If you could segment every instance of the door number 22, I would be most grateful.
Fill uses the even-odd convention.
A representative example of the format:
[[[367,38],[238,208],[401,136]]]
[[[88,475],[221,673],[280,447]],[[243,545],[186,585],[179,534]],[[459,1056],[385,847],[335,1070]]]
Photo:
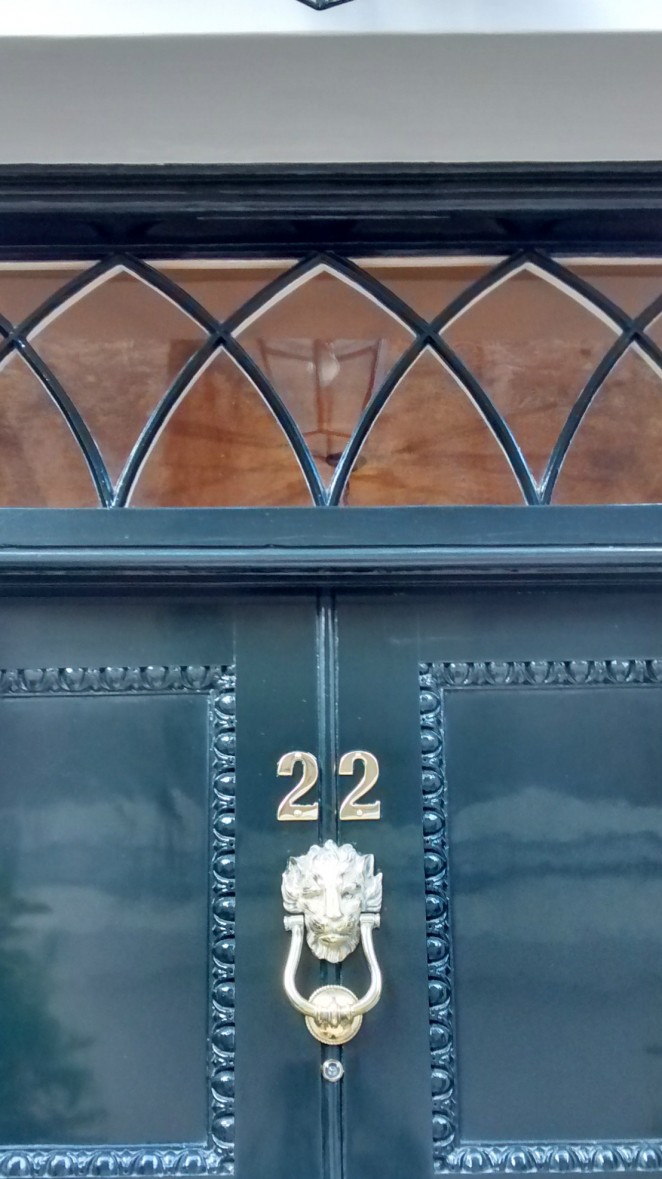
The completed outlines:
[[[277,818],[281,821],[317,821],[319,814],[319,802],[303,803],[299,801],[312,790],[318,781],[319,769],[316,757],[309,752],[293,751],[281,755],[276,769],[279,776],[292,776],[298,764],[302,770],[300,779],[281,801],[277,811]],[[357,750],[343,754],[338,765],[338,774],[342,776],[352,775],[356,762],[363,764],[363,774],[360,780],[349,792],[340,805],[339,820],[378,820],[381,814],[381,801],[360,802],[375,786],[379,777],[379,767],[377,759],[371,752]]]

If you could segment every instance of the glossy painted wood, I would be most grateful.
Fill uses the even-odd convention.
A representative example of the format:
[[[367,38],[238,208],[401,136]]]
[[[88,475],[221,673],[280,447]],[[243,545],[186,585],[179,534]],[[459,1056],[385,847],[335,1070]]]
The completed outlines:
[[[417,669],[401,627],[393,628],[393,604],[380,601],[349,602],[342,598],[338,601],[339,667],[338,704],[338,749],[364,748],[375,754],[380,764],[379,794],[383,812],[379,821],[341,823],[340,837],[354,843],[360,851],[375,854],[376,867],[384,874],[384,897],[381,926],[374,939],[384,978],[384,993],[378,1006],[366,1016],[360,1033],[344,1050],[344,1131],[346,1179],[397,1179],[405,1166],[410,1175],[427,1179],[432,1167],[431,1098],[421,783],[420,716]],[[365,981],[365,965],[356,954],[342,969],[343,983],[358,989]]]
[[[265,1173],[307,1176],[323,1173],[323,1108],[319,1049],[282,993],[280,978],[287,947],[279,882],[289,854],[306,849],[318,830],[277,823],[276,810],[284,788],[275,766],[285,748],[319,749],[321,720],[315,652],[317,627],[315,600],[234,599],[174,594],[165,596],[69,596],[2,599],[0,631],[5,672],[0,673],[0,725],[5,753],[0,888],[0,980],[7,1023],[1,1080],[7,1093],[0,1119],[0,1156],[8,1144],[29,1149],[22,1167],[39,1169],[31,1148],[47,1143],[51,1168],[64,1156],[69,1170],[119,1164],[120,1146],[130,1174],[154,1165],[168,1174],[192,1167],[256,1179]],[[226,749],[234,753],[234,735],[212,729],[207,694],[161,688],[164,667],[190,666],[193,684],[202,666],[235,662],[244,670],[236,705],[238,788],[235,802],[222,759]],[[314,989],[316,971],[309,961],[300,973],[302,986]],[[94,668],[87,689],[76,668]],[[229,849],[210,862],[218,838]],[[70,1153],[76,1145],[89,1149],[84,1160]],[[234,693],[220,707],[233,715]],[[12,672],[12,668],[65,670]]]
[[[594,685],[580,681],[587,660],[659,658],[662,642],[658,593],[648,590],[496,588],[428,593],[245,599],[191,596],[4,598],[0,614],[5,667],[136,666],[237,660],[236,915],[220,893],[223,947],[236,929],[236,1001],[219,1043],[227,1055],[236,1033],[236,1086],[223,1071],[218,1134],[235,1156],[238,1179],[285,1173],[304,1179],[397,1179],[405,1165],[419,1179],[447,1166],[468,1171],[471,1149],[497,1170],[508,1170],[508,1151],[565,1149],[571,1141],[585,1170],[598,1169],[598,1152],[627,1137],[626,1168],[639,1142],[656,1136],[650,1045],[657,1035],[655,798],[662,688],[654,672],[634,687],[620,663]],[[204,1073],[205,971],[199,960],[206,924],[179,923],[178,893],[199,869],[206,754],[205,708],[195,696],[1,695],[0,726],[11,779],[27,786],[5,794],[7,858],[30,904],[46,903],[49,911],[23,910],[29,960],[50,929],[60,948],[47,1011],[79,1038],[93,1025],[97,1047],[71,1049],[85,1063],[80,1125],[73,1102],[60,1143],[161,1145],[165,1126],[180,1126],[176,1137],[191,1150],[205,1138]],[[346,1078],[336,1087],[320,1080],[322,1054],[280,989],[286,948],[278,881],[288,855],[334,834],[373,854],[385,880],[383,921],[374,938],[385,981],[383,998],[342,1054]],[[438,916],[430,886],[439,853],[424,845],[440,820],[426,799],[421,758],[420,664],[456,667],[454,685],[443,687],[452,923],[455,1112],[450,1142],[441,1067],[430,1051],[430,993],[439,1007],[436,947]],[[279,824],[275,815],[284,787],[274,770],[282,751],[299,747],[317,750],[322,768],[321,825]],[[341,752],[366,747],[380,760],[380,821],[338,824],[334,768]],[[565,660],[563,686],[499,681],[503,666],[548,667]],[[144,1059],[138,1100],[126,1103],[128,1056],[117,1048],[130,1023],[132,1050]],[[180,1042],[176,1117],[170,1113],[166,1054]],[[120,1031],[104,988],[114,970],[113,996],[127,986],[124,959],[131,978]],[[167,955],[167,985],[146,1002],[154,974],[151,955]],[[358,992],[366,978],[358,954],[343,967],[342,978]],[[494,668],[490,685],[461,687],[469,665]],[[322,973],[308,954],[299,975],[303,992],[313,990]],[[206,886],[200,877],[190,900],[199,920]],[[617,1060],[631,1097],[625,1102],[613,1080]],[[432,1050],[437,1053],[445,1024],[434,1016]],[[102,915],[96,889],[119,896]],[[190,786],[198,808],[173,803]],[[27,1146],[59,1135],[33,1128]],[[29,746],[33,722],[42,739]],[[97,1050],[105,1066],[94,1079]]]
[[[530,584],[592,582],[596,584],[621,584],[626,580],[658,582],[662,573],[662,514],[659,506],[612,508],[551,508],[541,512],[488,508],[353,509],[350,513],[292,510],[228,509],[223,511],[171,510],[129,512],[8,510],[0,518],[0,582],[1,590],[46,588],[50,592],[74,585],[88,590],[190,586],[192,576],[201,585],[227,590],[236,586],[303,589],[328,585],[401,588],[424,584]]]
[[[2,1034],[0,1144],[132,1144],[204,1141],[207,1133],[207,980],[208,704],[205,695],[78,695],[67,693],[0,700],[0,736],[3,748],[0,853]]]
[[[114,251],[128,249],[159,259],[179,253],[212,257],[219,251],[263,257],[332,248],[349,255],[409,250],[435,252],[442,240],[446,249],[494,254],[516,246],[579,252],[655,251],[662,233],[662,178],[659,162],[623,162],[602,163],[418,164],[217,165],[85,166],[4,165],[0,170],[1,252],[5,257],[95,258],[101,246]]]
[[[661,815],[657,769],[662,759],[662,691],[659,686],[623,687],[522,688],[449,691],[446,712],[453,902],[459,1106],[464,1141],[600,1142],[662,1138],[662,1112],[658,1104],[662,933],[658,919],[662,881],[657,840]]]
[[[627,661],[605,674],[590,671],[589,662],[626,654],[650,659],[662,644],[657,593],[576,591],[487,591],[372,599],[344,598],[340,603],[340,745],[364,732],[382,753],[384,825],[369,833],[375,847],[394,882],[384,915],[383,944],[385,978],[392,971],[381,1014],[382,1036],[366,1028],[365,1052],[346,1050],[346,1110],[358,1110],[356,1125],[346,1113],[347,1173],[397,1174],[396,1158],[418,1159],[411,1172],[423,1176],[446,1168],[468,1170],[477,1165],[508,1171],[516,1155],[527,1161],[538,1144],[548,1170],[554,1152],[570,1151],[568,1168],[599,1169],[603,1160],[616,1159],[615,1142],[631,1140],[622,1165],[635,1170],[639,1151],[658,1134],[654,1047],[662,1030],[657,993],[659,857],[654,849],[662,683],[654,676],[646,685]],[[444,689],[443,763],[448,800],[455,1038],[453,1070],[457,1108],[452,1140],[446,1141],[442,1115],[433,1113],[433,1064],[422,1034],[428,1023],[426,961],[416,942],[425,914],[425,882],[408,865],[423,864],[423,815],[404,817],[407,806],[422,806],[420,752],[409,740],[418,715],[418,665],[450,660],[456,685]],[[518,660],[532,672],[568,660],[561,686],[509,685],[499,678]],[[485,686],[461,687],[471,666],[494,668]],[[386,1114],[378,1124],[373,1077],[379,1074]],[[428,1110],[427,1162],[416,1153],[422,1149],[421,1110]]]
[[[237,1046],[236,1073],[237,1179],[261,1179],[266,1175],[291,1175],[301,1179],[323,1174],[321,1048],[307,1032],[303,1018],[287,1002],[281,980],[288,946],[280,891],[281,879],[289,855],[303,853],[318,836],[317,823],[279,823],[276,811],[287,785],[275,772],[279,757],[289,749],[319,750],[316,668],[316,613],[314,600],[288,601],[265,599],[239,610],[237,664],[243,668],[242,684],[238,675],[237,912]],[[313,991],[319,974],[318,963],[308,956],[299,973],[302,988]]]
[[[234,657],[231,604],[219,610],[194,597],[163,600],[64,597],[52,601],[5,599],[0,612],[3,675],[0,702],[4,755],[2,798],[3,1018],[7,1020],[2,1085],[7,1094],[0,1123],[1,1146],[128,1146],[139,1153],[173,1142],[206,1144],[209,1134],[207,1070],[209,926],[210,748],[209,701],[206,692],[161,687],[164,666],[230,665]],[[102,669],[87,675],[76,668]]]

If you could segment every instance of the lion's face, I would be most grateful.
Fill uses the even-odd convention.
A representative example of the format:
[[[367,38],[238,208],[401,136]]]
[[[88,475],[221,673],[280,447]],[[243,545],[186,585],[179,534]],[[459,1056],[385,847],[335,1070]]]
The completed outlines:
[[[360,932],[359,918],[362,912],[380,912],[382,896],[382,874],[374,874],[374,856],[359,854],[349,843],[339,846],[329,840],[323,846],[313,845],[305,855],[290,858],[282,880],[282,895],[286,912],[303,914],[308,946],[317,957],[332,962],[341,961],[358,946]]]

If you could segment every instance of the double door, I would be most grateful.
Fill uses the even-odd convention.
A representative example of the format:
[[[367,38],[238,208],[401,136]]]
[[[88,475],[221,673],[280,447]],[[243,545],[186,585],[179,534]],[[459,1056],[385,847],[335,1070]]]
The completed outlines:
[[[236,1174],[239,1179],[429,1179],[435,1172],[602,1171],[659,1167],[662,1158],[662,617],[657,591],[583,588],[442,589],[423,593],[224,596],[216,593],[7,597],[0,606],[0,745],[2,756],[0,847],[0,1169],[7,1175]],[[313,1019],[287,995],[283,977],[298,925],[303,943],[292,972],[304,1009],[321,988],[342,988],[352,997],[345,1012],[327,996]],[[358,1028],[351,1028],[352,1002],[372,995]],[[365,959],[367,915],[375,962]]]

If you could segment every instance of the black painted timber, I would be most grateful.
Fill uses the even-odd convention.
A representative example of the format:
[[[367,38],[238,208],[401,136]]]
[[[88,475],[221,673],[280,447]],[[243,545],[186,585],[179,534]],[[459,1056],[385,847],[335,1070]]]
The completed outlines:
[[[609,253],[623,248],[635,254],[657,248],[662,237],[662,164],[658,162],[574,164],[451,164],[142,166],[8,165],[0,167],[0,258],[97,258],[106,253],[129,249],[146,257],[242,255],[299,257],[311,250],[332,249],[342,253],[404,253],[418,250],[510,252],[518,248]]]
[[[662,506],[597,508],[525,508],[243,509],[79,510],[5,509],[0,515],[0,585],[11,586],[19,582],[55,584],[76,580],[97,585],[152,583],[182,584],[191,578],[218,586],[291,586],[308,588],[329,584],[378,587],[445,581],[603,578],[662,577]]]

